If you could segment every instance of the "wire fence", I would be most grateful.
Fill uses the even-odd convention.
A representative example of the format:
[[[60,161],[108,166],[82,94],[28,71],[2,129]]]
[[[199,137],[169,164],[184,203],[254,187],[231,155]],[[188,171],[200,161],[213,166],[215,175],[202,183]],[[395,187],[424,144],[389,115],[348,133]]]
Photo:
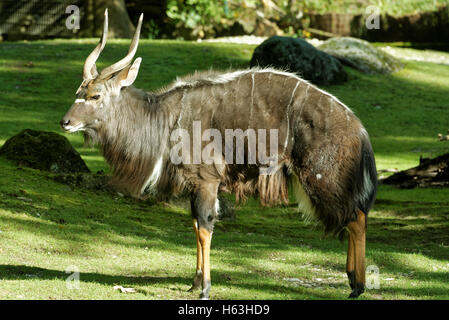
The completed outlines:
[[[65,37],[73,36],[76,30],[71,30],[66,27],[66,20],[71,13],[66,13],[66,8],[71,5],[77,5],[80,9],[80,18],[81,20],[83,12],[82,8],[84,0],[0,0],[0,34],[5,38],[23,38],[21,39],[32,38]]]

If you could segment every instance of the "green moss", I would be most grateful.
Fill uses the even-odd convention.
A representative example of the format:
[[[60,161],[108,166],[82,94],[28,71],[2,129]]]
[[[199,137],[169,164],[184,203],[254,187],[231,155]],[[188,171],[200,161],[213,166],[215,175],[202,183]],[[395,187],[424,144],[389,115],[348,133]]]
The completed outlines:
[[[15,162],[18,166],[26,166],[37,169],[60,173],[75,172],[89,172],[88,168],[77,151],[72,146],[66,137],[60,135],[53,132],[49,132],[26,129],[7,140],[4,145],[0,148],[0,155]]]

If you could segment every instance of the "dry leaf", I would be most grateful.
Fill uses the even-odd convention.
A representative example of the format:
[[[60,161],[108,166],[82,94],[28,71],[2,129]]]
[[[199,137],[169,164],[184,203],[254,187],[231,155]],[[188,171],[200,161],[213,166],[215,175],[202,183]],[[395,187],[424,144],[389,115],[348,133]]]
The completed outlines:
[[[17,199],[27,202],[32,202],[32,199],[24,197],[17,197]]]
[[[125,288],[122,286],[114,286],[113,289],[115,290],[119,290],[123,293],[134,293],[137,291],[133,288]]]

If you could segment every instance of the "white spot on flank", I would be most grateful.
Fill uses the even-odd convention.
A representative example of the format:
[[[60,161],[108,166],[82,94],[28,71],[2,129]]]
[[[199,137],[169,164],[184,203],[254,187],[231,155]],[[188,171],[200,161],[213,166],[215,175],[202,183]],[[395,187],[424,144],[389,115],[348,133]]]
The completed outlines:
[[[322,177],[322,175],[320,174],[316,174],[316,177],[319,181]]]
[[[159,179],[161,175],[162,171],[162,157],[160,157],[157,161],[150,176],[149,177],[142,187],[141,189],[141,193],[144,193],[146,188],[153,188]]]

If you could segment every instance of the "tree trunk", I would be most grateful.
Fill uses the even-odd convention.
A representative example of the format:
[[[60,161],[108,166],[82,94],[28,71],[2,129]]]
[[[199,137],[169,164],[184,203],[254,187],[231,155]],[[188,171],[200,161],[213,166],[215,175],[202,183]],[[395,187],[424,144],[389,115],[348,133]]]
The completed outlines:
[[[81,35],[85,37],[100,37],[103,29],[104,16],[104,12],[106,8],[108,9],[109,25],[108,34],[108,38],[132,38],[135,28],[130,19],[127,11],[124,0],[84,0],[84,8],[85,12],[82,24],[82,31]]]

